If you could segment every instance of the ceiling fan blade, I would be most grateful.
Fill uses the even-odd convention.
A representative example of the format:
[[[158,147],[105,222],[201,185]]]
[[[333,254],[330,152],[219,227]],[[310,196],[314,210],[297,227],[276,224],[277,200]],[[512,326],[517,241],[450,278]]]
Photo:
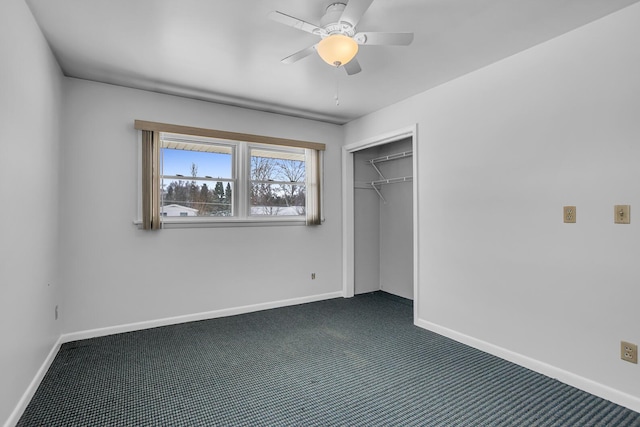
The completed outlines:
[[[353,38],[358,44],[363,45],[407,45],[411,44],[414,38],[414,33],[395,33],[373,32],[361,32],[354,35]]]
[[[316,52],[317,44],[316,44],[293,54],[281,60],[281,62],[287,64],[291,64],[312,54]]]
[[[326,34],[325,30],[315,25],[301,20],[277,11],[273,11],[269,13],[268,17],[272,20],[288,26],[290,26],[312,34],[319,35]]]
[[[353,75],[358,73],[362,70],[360,65],[356,58],[353,58],[353,59],[343,66],[348,75]]]
[[[340,18],[339,22],[346,22],[350,24],[355,27],[361,18],[367,10],[373,1],[374,0],[349,0]]]

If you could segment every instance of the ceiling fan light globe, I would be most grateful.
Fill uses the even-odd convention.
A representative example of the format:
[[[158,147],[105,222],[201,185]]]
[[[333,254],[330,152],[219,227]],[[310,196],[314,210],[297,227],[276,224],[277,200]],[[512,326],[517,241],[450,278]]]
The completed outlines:
[[[358,44],[350,37],[340,34],[333,34],[324,38],[317,46],[317,51],[320,57],[328,64],[337,67],[347,64],[350,61],[355,57],[358,51]]]

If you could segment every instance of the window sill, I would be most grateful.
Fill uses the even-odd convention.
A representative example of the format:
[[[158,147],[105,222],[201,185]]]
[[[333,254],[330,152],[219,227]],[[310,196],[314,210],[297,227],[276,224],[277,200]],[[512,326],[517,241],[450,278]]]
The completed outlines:
[[[272,218],[266,219],[262,218],[240,219],[200,218],[178,219],[166,219],[162,221],[162,229],[197,228],[239,227],[253,227],[276,226],[305,226],[306,222],[305,218]],[[136,220],[133,222],[140,230],[142,227],[142,220]]]

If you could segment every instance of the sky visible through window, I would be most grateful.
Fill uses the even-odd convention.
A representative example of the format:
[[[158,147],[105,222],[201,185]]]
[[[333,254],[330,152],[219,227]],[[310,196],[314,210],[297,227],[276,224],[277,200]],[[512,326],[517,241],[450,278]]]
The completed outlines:
[[[202,152],[174,149],[162,148],[163,175],[182,175],[186,178],[192,177],[192,164],[197,164],[197,177],[203,177],[208,176],[214,178],[232,178],[232,157],[230,154]]]
[[[304,216],[306,207],[305,164],[304,152],[299,152],[264,149],[241,150],[251,162],[245,176],[233,177],[234,158],[231,148],[220,146],[201,147],[207,151],[194,151],[198,148],[162,148],[162,178],[161,182],[162,202],[162,214],[166,216],[193,216],[222,217],[237,216],[234,212],[234,202],[237,196],[236,179],[240,180],[240,186],[252,183],[244,192],[240,189],[240,197],[245,197],[250,208],[243,216]]]

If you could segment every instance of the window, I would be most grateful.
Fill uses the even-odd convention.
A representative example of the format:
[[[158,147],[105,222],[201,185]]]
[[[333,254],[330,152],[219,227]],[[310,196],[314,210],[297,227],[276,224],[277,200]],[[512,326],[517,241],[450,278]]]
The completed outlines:
[[[217,217],[232,217],[234,213],[234,189],[236,181],[234,164],[236,145],[228,144],[222,144],[210,139],[196,139],[181,135],[160,133],[161,147],[161,179],[160,183],[161,209],[163,216],[172,217],[178,216]]]
[[[146,229],[159,229],[164,224],[194,223],[209,224],[232,222],[305,222],[309,225],[320,224],[321,153],[324,149],[324,144],[177,126],[148,122],[136,121],[136,128],[142,130],[142,226]]]
[[[260,148],[250,148],[250,216],[304,216],[306,203],[306,168],[304,150],[288,151]]]

